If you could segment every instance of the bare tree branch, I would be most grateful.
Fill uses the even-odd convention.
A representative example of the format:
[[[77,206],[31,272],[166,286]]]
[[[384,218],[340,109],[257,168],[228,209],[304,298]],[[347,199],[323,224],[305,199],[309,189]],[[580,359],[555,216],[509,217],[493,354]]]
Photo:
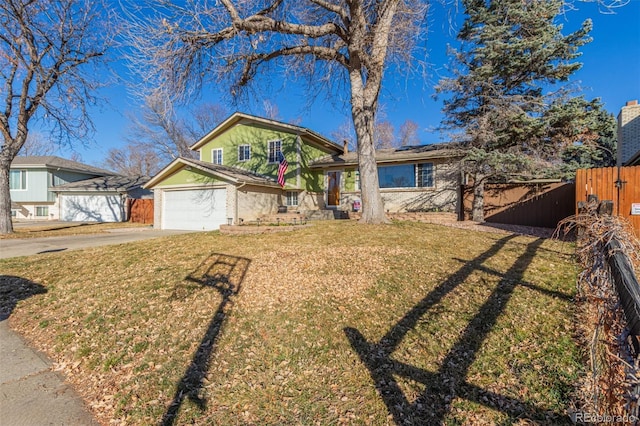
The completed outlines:
[[[285,72],[295,77],[305,77],[313,84],[328,89],[339,80],[348,84],[351,103],[351,113],[357,137],[363,204],[363,222],[386,222],[379,190],[373,138],[375,118],[384,72],[392,61],[403,61],[411,70],[416,44],[424,38],[427,2],[423,0],[257,0],[253,1],[222,0],[203,9],[189,2],[186,10],[168,1],[150,3],[149,9],[133,11],[129,17],[129,37],[134,48],[131,59],[144,84],[182,101],[209,82],[218,85],[227,81],[231,96],[237,97],[272,63],[283,64]]]
[[[4,99],[4,109],[0,114],[0,132],[4,140],[0,152],[0,233],[12,233],[10,213],[9,168],[12,161],[26,142],[29,132],[29,126],[35,121],[41,121],[50,126],[57,140],[71,140],[84,137],[93,127],[87,112],[87,106],[95,103],[94,90],[102,84],[97,72],[89,72],[88,65],[101,62],[112,40],[110,32],[101,25],[110,18],[100,3],[87,0],[5,0],[0,3],[0,57],[2,85],[0,97]]]

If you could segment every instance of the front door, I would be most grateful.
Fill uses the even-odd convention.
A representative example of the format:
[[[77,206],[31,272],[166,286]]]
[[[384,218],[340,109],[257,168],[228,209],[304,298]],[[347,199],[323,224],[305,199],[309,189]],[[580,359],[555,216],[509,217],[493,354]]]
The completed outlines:
[[[337,171],[331,171],[327,173],[327,207],[336,207],[340,205],[340,184],[341,172]]]

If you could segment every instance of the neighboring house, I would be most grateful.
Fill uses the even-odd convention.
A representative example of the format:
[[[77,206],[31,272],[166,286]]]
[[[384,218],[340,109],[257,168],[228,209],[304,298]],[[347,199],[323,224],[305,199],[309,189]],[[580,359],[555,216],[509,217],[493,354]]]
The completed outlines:
[[[10,165],[10,191],[12,216],[17,219],[23,219],[112,222],[125,220],[125,200],[126,196],[141,197],[141,185],[146,182],[117,175],[110,171],[54,156],[17,156]]]
[[[155,226],[164,229],[214,230],[222,224],[248,222],[277,212],[282,207],[307,214],[324,210],[351,210],[358,207],[360,190],[356,153],[347,153],[345,148],[306,128],[236,112],[190,148],[199,152],[199,160],[180,158],[173,161],[148,182],[145,187],[154,191]],[[379,151],[378,159],[383,198],[387,211],[430,210],[443,210],[454,211],[457,207],[459,182],[457,168],[453,165],[461,155],[457,151],[432,145]],[[276,182],[281,152],[288,164],[283,188]]]
[[[60,220],[67,221],[108,222],[120,222],[128,220],[126,208],[128,198],[140,199],[152,198],[152,192],[141,187],[150,179],[146,177],[128,177],[117,175],[109,176],[102,176],[57,186],[51,189],[58,197]]]
[[[622,107],[618,117],[618,145],[617,149],[619,166],[627,166],[640,165],[640,106],[637,100],[629,101]]]

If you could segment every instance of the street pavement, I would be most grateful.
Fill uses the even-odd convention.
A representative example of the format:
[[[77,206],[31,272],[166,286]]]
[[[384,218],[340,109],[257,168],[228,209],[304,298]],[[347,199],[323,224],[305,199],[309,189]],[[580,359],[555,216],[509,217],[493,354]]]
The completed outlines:
[[[194,231],[164,230],[157,230],[146,227],[144,228],[120,228],[99,234],[89,234],[70,236],[18,239],[0,239],[0,259],[7,258],[73,250],[113,244],[118,244],[185,233]]]
[[[51,361],[43,354],[30,347],[21,336],[10,329],[8,317],[0,316],[0,426],[15,426],[66,425],[91,426],[99,424],[89,411],[82,400],[72,388],[64,382],[64,378],[60,373],[53,371]],[[6,258],[72,250],[114,244],[118,244],[184,233],[189,231],[162,231],[149,228],[121,228],[108,233],[73,236],[26,239],[0,239],[0,258]],[[0,288],[2,294],[9,293]],[[0,269],[0,279],[4,277]]]
[[[10,329],[7,319],[0,321],[0,389],[0,425],[5,426],[74,425],[100,425],[90,413],[82,400],[70,386],[64,383],[64,377],[52,370],[52,363],[42,354],[29,347],[20,336]]]

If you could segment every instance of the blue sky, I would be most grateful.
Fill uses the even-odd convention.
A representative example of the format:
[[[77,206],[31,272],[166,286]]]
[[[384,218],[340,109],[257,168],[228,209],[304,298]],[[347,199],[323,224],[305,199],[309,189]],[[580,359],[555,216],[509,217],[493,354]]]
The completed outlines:
[[[583,68],[573,76],[572,81],[579,84],[586,99],[601,98],[607,110],[616,115],[627,100],[640,99],[640,0],[631,0],[625,6],[615,9],[614,14],[601,11],[596,3],[575,1],[574,5],[578,10],[568,11],[565,16],[560,18],[565,28],[563,34],[573,31],[587,18],[593,19],[592,42],[581,49]],[[419,138],[421,143],[433,143],[445,141],[447,137],[435,130],[442,118],[441,112],[442,102],[433,98],[433,87],[446,72],[445,66],[449,62],[446,53],[447,44],[456,45],[455,32],[450,29],[442,6],[435,4],[429,20],[430,27],[426,45],[428,52],[427,77],[388,74],[381,94],[382,114],[398,128],[407,119],[414,121],[420,125]],[[84,163],[100,165],[110,148],[124,146],[129,121],[126,115],[135,112],[138,101],[130,95],[124,85],[115,85],[103,90],[102,95],[109,103],[93,110],[91,115],[97,129],[91,141],[73,146]],[[328,136],[350,118],[348,107],[342,101],[328,102],[320,97],[308,108],[304,89],[294,84],[270,96],[269,101],[278,107],[281,121],[294,122]],[[251,99],[248,105],[243,105],[240,109],[244,112],[263,115],[263,99]],[[221,93],[210,88],[203,97],[206,102],[219,103]],[[63,156],[71,156],[71,151],[67,148],[59,153]],[[232,113],[236,108],[230,105],[225,105]]]

